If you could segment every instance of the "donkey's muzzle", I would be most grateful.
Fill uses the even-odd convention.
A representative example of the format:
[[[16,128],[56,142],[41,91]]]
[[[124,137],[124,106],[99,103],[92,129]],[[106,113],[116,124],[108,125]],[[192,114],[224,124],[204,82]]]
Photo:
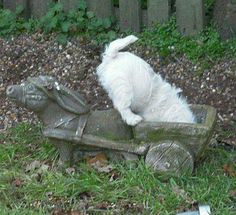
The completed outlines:
[[[23,96],[23,90],[21,86],[17,85],[10,85],[12,86],[8,86],[6,90],[6,94],[9,99],[12,100],[17,101],[21,101]]]

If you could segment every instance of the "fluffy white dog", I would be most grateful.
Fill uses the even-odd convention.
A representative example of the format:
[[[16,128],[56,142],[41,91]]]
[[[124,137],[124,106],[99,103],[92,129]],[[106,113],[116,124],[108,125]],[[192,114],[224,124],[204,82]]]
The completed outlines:
[[[141,120],[155,122],[159,121],[174,122],[179,122],[194,123],[194,117],[185,99],[179,96],[178,93],[182,91],[172,86],[164,80],[160,75],[155,73],[149,64],[144,61],[144,60],[133,54],[128,52],[118,52],[130,44],[138,40],[133,34],[122,39],[118,39],[110,43],[103,54],[103,58],[102,62],[97,69],[97,74],[100,82],[107,92],[112,101],[114,106],[120,113],[123,120],[129,125],[136,126]]]

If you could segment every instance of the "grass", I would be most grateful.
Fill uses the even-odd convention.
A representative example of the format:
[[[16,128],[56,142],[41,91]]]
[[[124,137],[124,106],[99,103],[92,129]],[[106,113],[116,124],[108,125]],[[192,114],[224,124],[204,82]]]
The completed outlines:
[[[113,171],[109,173],[100,173],[83,162],[75,164],[75,173],[70,174],[57,166],[57,152],[46,140],[41,138],[40,127],[27,124],[19,124],[17,127],[9,130],[5,133],[0,135],[0,165],[1,169],[0,180],[0,214],[49,214],[56,209],[64,212],[72,210],[85,211],[89,214],[149,214],[174,215],[178,211],[182,211],[186,209],[194,209],[197,204],[209,204],[212,209],[212,213],[216,215],[233,215],[236,211],[236,196],[232,193],[236,191],[236,183],[233,162],[235,162],[236,155],[236,151],[227,151],[223,148],[209,148],[206,154],[208,155],[205,161],[200,165],[196,169],[192,176],[183,176],[179,178],[171,178],[164,181],[155,173],[152,170],[147,168],[142,160],[138,164],[137,168],[132,169],[127,165],[114,165]],[[33,168],[27,171],[25,168],[35,160],[39,161],[41,165],[46,165],[50,168],[39,171],[41,168]]]

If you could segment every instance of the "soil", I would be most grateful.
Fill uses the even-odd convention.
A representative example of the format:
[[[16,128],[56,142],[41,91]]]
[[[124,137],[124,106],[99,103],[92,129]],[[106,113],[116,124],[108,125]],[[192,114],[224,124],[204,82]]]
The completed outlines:
[[[86,99],[92,109],[107,109],[112,107],[112,103],[105,92],[97,81],[96,68],[99,64],[101,60],[100,56],[103,50],[103,47],[96,46],[86,40],[73,38],[69,41],[66,46],[59,45],[55,39],[55,35],[51,35],[46,37],[39,33],[34,34],[25,34],[6,40],[0,38],[0,132],[5,130],[21,122],[37,123],[38,121],[35,115],[25,109],[18,107],[7,99],[5,95],[5,90],[8,85],[17,84],[25,81],[28,76],[49,75],[54,76],[64,85],[80,92]],[[167,59],[163,59],[146,48],[133,45],[129,50],[146,60],[154,69],[170,82],[183,90],[183,94],[189,103],[200,104],[205,104],[214,106],[218,112],[217,126],[215,134],[217,143],[222,143],[236,148],[236,60],[232,59],[222,59],[212,63],[211,69],[202,71],[200,75],[201,65],[194,64],[185,57],[172,56]]]

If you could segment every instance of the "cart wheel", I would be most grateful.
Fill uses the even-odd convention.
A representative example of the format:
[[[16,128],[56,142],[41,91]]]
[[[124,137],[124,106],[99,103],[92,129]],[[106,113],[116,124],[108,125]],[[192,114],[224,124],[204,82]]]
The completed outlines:
[[[163,141],[161,142],[151,146],[146,156],[145,162],[147,165],[152,167],[156,171],[160,173],[175,175],[190,174],[191,174],[193,170],[194,164],[193,158],[189,151],[182,146],[179,142],[175,141]]]

